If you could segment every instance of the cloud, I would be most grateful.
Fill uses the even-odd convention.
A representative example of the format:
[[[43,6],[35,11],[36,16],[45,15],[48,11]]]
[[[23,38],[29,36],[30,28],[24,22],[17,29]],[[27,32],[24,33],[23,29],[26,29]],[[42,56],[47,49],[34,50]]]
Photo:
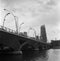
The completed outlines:
[[[17,14],[20,17],[19,19],[23,21],[23,20],[28,23],[28,22],[30,23],[30,21],[32,26],[35,26],[42,23],[43,24],[44,23],[49,25],[54,25],[55,26],[57,23],[58,22],[58,18],[57,18],[58,14],[57,14],[57,9],[56,8],[57,1],[56,0],[1,0],[2,3],[4,3],[5,6],[4,8],[9,8],[9,9],[12,9],[15,8],[18,14]],[[23,19],[24,17],[25,19]],[[18,4],[18,5],[17,5]],[[57,15],[57,16],[56,15]],[[21,18],[21,19],[20,18]],[[34,24],[34,25],[33,25]]]
[[[4,3],[5,6],[4,6],[4,8],[10,8],[10,9],[16,8],[17,12],[19,13],[18,16],[22,16],[23,18],[25,18],[25,19],[29,20],[31,22],[31,21],[34,22],[35,21],[35,23],[39,24],[38,23],[41,23],[42,22],[42,23],[45,23],[50,25],[51,24],[51,25],[55,25],[57,23],[57,20],[58,20],[56,15],[59,15],[56,13],[57,11],[56,11],[57,9],[55,8],[56,7],[57,1],[56,0],[1,0],[2,3]],[[30,18],[34,20],[29,20]],[[22,14],[20,15],[20,13]],[[29,18],[29,19],[26,19]],[[17,5],[17,4],[19,4]],[[52,20],[54,20],[52,21]],[[52,11],[51,10],[52,10]],[[19,12],[18,11],[19,11]],[[51,11],[51,12],[50,12]],[[25,17],[26,17],[26,18]],[[28,22],[28,21],[27,22]]]
[[[29,1],[36,2],[43,5],[53,5],[59,0],[55,1],[57,0],[0,0],[0,1],[6,5],[6,6],[11,5],[13,5],[17,3],[18,5],[20,3]]]

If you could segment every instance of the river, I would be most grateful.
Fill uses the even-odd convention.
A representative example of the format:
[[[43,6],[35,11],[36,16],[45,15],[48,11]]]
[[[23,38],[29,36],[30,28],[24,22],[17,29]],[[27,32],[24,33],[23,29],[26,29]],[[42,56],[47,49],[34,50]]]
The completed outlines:
[[[28,52],[28,51],[24,53],[21,55],[0,55],[0,61],[3,61],[1,60],[6,61],[60,61],[60,49],[49,49],[51,50],[43,51],[34,51]]]

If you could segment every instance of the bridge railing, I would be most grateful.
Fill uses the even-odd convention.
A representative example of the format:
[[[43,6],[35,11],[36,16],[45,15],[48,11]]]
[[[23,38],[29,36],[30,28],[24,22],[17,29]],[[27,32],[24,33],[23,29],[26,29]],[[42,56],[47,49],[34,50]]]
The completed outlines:
[[[16,35],[26,38],[33,40],[37,41],[36,40],[36,39],[28,36],[26,37],[23,35],[17,33],[16,31],[6,27],[0,25],[0,31],[3,31]],[[39,39],[38,41],[40,41]]]
[[[17,32],[11,29],[0,25],[0,31],[3,31],[11,33],[14,33]]]

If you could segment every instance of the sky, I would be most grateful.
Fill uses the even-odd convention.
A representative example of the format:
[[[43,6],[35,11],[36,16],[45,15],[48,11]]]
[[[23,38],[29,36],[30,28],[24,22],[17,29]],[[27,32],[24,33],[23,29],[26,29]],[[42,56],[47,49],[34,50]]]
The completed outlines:
[[[36,34],[39,35],[40,35],[40,29],[41,25],[45,24],[47,34],[48,40],[49,41],[52,39],[60,39],[59,35],[60,37],[60,0],[0,0],[0,25],[4,24],[3,23],[3,19],[7,12],[8,14],[8,11],[6,11],[2,10],[5,9],[6,9],[13,13],[14,15],[18,17],[18,22],[17,20],[18,24],[18,28],[20,26],[23,21],[25,23],[22,25],[20,30],[23,31],[27,31],[28,33],[28,29],[31,27],[35,29],[36,30]],[[14,30],[16,30],[15,25],[15,23],[14,18],[11,14],[7,16],[6,19],[4,26],[10,28]],[[32,29],[29,33],[29,34],[33,36],[34,33]]]

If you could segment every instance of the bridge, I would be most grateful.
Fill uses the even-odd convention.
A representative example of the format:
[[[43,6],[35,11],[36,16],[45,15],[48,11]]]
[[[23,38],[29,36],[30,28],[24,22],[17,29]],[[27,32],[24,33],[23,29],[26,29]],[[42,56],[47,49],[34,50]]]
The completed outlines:
[[[39,50],[42,50],[42,49],[49,49],[51,46],[49,43],[46,42],[47,41],[46,35],[43,34],[44,31],[41,33],[42,35],[40,40],[32,39],[30,37],[27,36],[26,38],[25,36],[21,36],[21,34],[19,34],[15,31],[10,29],[2,26],[0,26],[0,48],[3,49],[3,47],[8,47],[11,48],[12,50],[14,50],[14,51],[22,51],[26,49],[32,49],[32,50],[39,49]],[[41,29],[45,29],[41,27]],[[43,40],[43,39],[45,39]],[[43,41],[45,41],[43,42]]]

